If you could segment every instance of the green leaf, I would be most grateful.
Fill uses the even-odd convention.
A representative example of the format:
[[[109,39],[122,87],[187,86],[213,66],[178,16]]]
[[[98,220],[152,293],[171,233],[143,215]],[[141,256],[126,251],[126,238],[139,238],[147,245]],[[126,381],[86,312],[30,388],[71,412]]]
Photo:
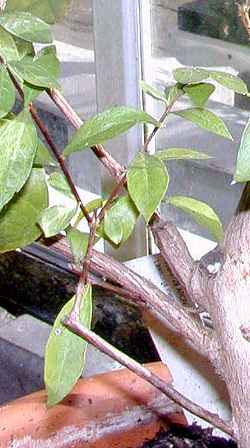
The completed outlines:
[[[159,205],[167,190],[169,181],[167,170],[163,162],[156,157],[141,152],[136,155],[128,170],[127,178],[128,182],[128,191],[137,208],[144,217],[147,223]]]
[[[196,107],[203,107],[206,103],[209,98],[214,91],[215,89],[214,85],[209,83],[197,83],[199,84],[188,85],[183,88],[184,92],[188,95]]]
[[[0,55],[7,61],[16,60],[20,57],[19,56],[18,50],[14,39],[10,33],[0,26]]]
[[[14,197],[2,211],[0,214],[0,252],[2,253],[24,247],[33,242],[42,234],[41,230],[37,224],[37,221],[43,209],[47,207],[48,203],[48,193],[44,169],[33,169],[29,178],[22,190],[17,194]]]
[[[56,166],[58,164],[57,163],[50,154],[48,150],[45,146],[40,139],[39,139],[36,153],[33,164],[33,166],[40,167],[52,166]]]
[[[44,93],[44,88],[35,86],[31,84],[24,82],[23,88],[24,98],[24,107],[28,107],[30,103],[36,99],[43,91]]]
[[[71,251],[74,259],[74,263],[78,266],[81,265],[82,262],[86,254],[88,245],[89,235],[90,234],[82,232],[75,228],[72,227],[71,226],[67,232],[67,238],[70,244]]]
[[[48,397],[47,404],[49,407],[58,403],[70,393],[82,373],[84,367],[87,344],[88,343],[65,327],[62,322],[68,316],[72,310],[75,298],[73,297],[63,308],[58,315],[55,321],[46,347],[45,362],[45,369],[44,376]],[[90,329],[92,316],[92,295],[91,286],[87,285],[84,290],[82,298],[80,313],[80,323]]]
[[[104,203],[104,200],[101,198],[96,198],[98,199],[94,199],[86,204],[85,206],[88,212],[90,213],[94,211],[94,210],[102,207]]]
[[[196,222],[207,229],[215,239],[219,241],[223,239],[223,228],[221,222],[219,218],[212,208],[205,203],[197,200],[190,197],[178,196],[174,196],[169,198],[167,202],[176,207],[177,207],[191,215]]]
[[[169,106],[173,103],[180,97],[184,94],[183,87],[178,84],[165,88],[165,95],[168,106]]]
[[[143,111],[128,107],[114,107],[98,114],[84,123],[81,127],[74,135],[71,141],[65,149],[63,153],[65,157],[76,151],[102,143],[115,137],[125,132],[138,123],[150,123],[156,126],[160,126],[159,122]]]
[[[1,118],[8,114],[9,111],[13,108],[15,101],[16,96],[15,92],[15,88],[4,65],[0,65],[0,118]]]
[[[144,93],[148,94],[149,95],[155,99],[156,99],[165,103],[167,103],[167,100],[164,94],[163,94],[157,89],[156,88],[149,85],[143,81],[140,81],[140,86]]]
[[[53,39],[51,34],[49,25],[39,18],[33,15],[29,12],[20,12],[6,13],[0,16],[0,25],[6,30],[10,33],[22,39],[30,42],[45,43],[51,43]]]
[[[18,52],[18,58],[12,59],[13,60],[20,60],[24,58],[25,56],[29,56],[34,57],[35,55],[35,53],[34,48],[32,43],[24,40],[20,38],[13,36]],[[8,61],[11,62],[11,59]]]
[[[242,80],[238,77],[229,73],[222,72],[218,71],[211,71],[213,72],[209,72],[209,74],[210,78],[216,81],[223,86],[234,91],[235,92],[243,95],[248,93],[248,89],[247,86],[243,80]]]
[[[157,151],[155,155],[158,159],[163,160],[187,160],[191,159],[198,160],[206,160],[212,158],[206,154],[192,149],[184,148],[167,148],[169,149],[165,149]]]
[[[173,112],[173,113],[189,121],[203,129],[223,137],[233,140],[232,136],[224,122],[216,115],[210,111],[205,109],[199,108],[190,108],[192,109],[181,110],[183,111]]]
[[[31,13],[35,16],[39,17],[43,20],[48,23],[53,24],[64,17],[68,11],[72,0],[41,0],[43,1],[35,0],[8,0],[5,11],[8,12],[27,11]]]
[[[182,84],[190,84],[200,82],[208,78],[210,73],[206,70],[201,68],[191,67],[185,67],[183,68],[178,68],[173,71],[173,75],[176,81]]]
[[[236,166],[236,170],[234,176],[234,180],[238,182],[246,182],[250,180],[250,119],[249,119],[245,127],[241,138],[240,147],[238,153]]]
[[[0,211],[3,207],[13,196],[16,192],[20,191],[30,174],[38,143],[38,139],[36,129],[32,122],[28,113],[22,112],[14,120],[6,120],[6,123],[0,127]]]
[[[18,62],[11,63],[10,66],[15,72],[20,77],[28,83],[39,87],[56,88],[61,88],[57,81],[60,71],[60,66],[59,62],[57,58],[54,54],[46,54],[38,57],[33,58],[28,56],[24,58]]]
[[[49,177],[48,182],[51,187],[61,192],[65,195],[69,197],[74,199],[74,197],[70,187],[67,181],[67,180],[63,174],[59,172],[53,172]]]
[[[46,238],[49,238],[57,234],[63,230],[68,227],[77,210],[77,207],[72,207],[68,208],[63,205],[57,205],[45,209],[39,218],[38,222],[43,231]]]
[[[118,199],[111,209],[106,213],[104,220],[104,232],[113,243],[117,245],[125,242],[129,238],[133,231],[138,217],[138,212],[135,206],[128,195]]]

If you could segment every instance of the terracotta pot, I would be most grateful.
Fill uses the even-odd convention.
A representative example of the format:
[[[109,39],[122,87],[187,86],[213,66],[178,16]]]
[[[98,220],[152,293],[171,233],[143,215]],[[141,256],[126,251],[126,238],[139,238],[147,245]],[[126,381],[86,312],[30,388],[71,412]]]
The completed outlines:
[[[174,423],[187,424],[184,415],[176,410],[176,407],[154,388],[131,372],[126,369],[122,369],[93,377],[80,380],[71,394],[60,404],[50,409],[46,409],[46,394],[44,390],[14,401],[0,409],[0,448],[11,448],[119,448],[134,448],[140,446],[145,440],[154,436],[163,425]],[[171,383],[171,376],[167,367],[161,363],[149,364],[149,368],[167,381]]]

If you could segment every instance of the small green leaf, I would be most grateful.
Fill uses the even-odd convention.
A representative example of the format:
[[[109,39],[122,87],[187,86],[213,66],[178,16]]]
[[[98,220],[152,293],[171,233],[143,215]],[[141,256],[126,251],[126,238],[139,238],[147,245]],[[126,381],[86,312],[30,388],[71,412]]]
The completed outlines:
[[[194,105],[198,107],[202,107],[204,106],[215,89],[214,85],[209,83],[197,83],[199,84],[188,85],[183,88],[184,92],[188,95],[194,104]]]
[[[5,11],[8,12],[27,11],[31,13],[35,16],[39,17],[43,20],[48,23],[53,24],[64,17],[68,11],[72,0],[44,0],[40,1],[28,0],[8,0]]]
[[[169,149],[160,150],[156,152],[155,156],[161,160],[187,160],[191,159],[198,160],[206,160],[212,158],[206,154],[192,149],[184,148],[167,148]]]
[[[16,96],[15,93],[15,88],[4,65],[0,65],[0,118],[1,118],[8,114],[9,111],[13,108],[15,101]]]
[[[168,87],[165,90],[165,95],[168,106],[169,106],[172,104],[180,97],[184,94],[183,87],[178,84],[175,84],[175,85]]]
[[[32,85],[28,83],[24,82],[23,88],[24,98],[24,107],[28,107],[32,101],[34,101],[40,94],[44,92],[44,88]]]
[[[10,64],[11,69],[13,69],[16,74],[28,83],[39,87],[52,88],[61,88],[57,81],[60,71],[60,66],[59,62],[57,58],[54,54],[46,54],[38,57],[33,58],[28,56],[23,58],[21,61]]]
[[[243,80],[242,80],[238,77],[229,73],[222,72],[218,71],[211,71],[213,72],[209,72],[209,74],[210,78],[216,81],[223,86],[234,91],[235,92],[243,95],[248,93],[248,89],[247,86]]]
[[[62,323],[72,310],[75,298],[73,297],[63,308],[58,315],[55,321],[46,347],[45,360],[45,367],[44,376],[48,397],[47,404],[49,407],[58,403],[70,393],[82,373],[84,367],[87,344],[84,340],[72,332],[67,328]],[[84,290],[82,298],[80,313],[80,321],[85,327],[90,328],[92,316],[92,295],[91,286],[87,285]]]
[[[238,182],[246,182],[250,180],[250,119],[249,119],[245,127],[241,138],[240,147],[238,153],[236,166],[236,170],[234,176],[234,180]]]
[[[216,115],[210,111],[205,109],[199,108],[190,108],[192,109],[181,110],[183,111],[174,112],[174,114],[179,116],[189,121],[203,129],[223,137],[233,140],[232,136],[224,122]]]
[[[33,164],[33,166],[40,167],[52,166],[56,166],[58,164],[57,163],[50,154],[48,150],[45,146],[40,139],[39,139],[36,153]]]
[[[51,34],[49,25],[39,18],[33,15],[29,12],[20,12],[13,13],[6,13],[0,16],[0,25],[6,30],[10,33],[22,39],[30,42],[45,43],[51,43],[53,39]]]
[[[16,60],[20,60],[24,58],[25,56],[29,56],[33,57],[35,56],[35,52],[34,47],[32,43],[24,40],[20,38],[13,36],[13,37],[15,41],[18,52],[18,58],[12,59],[13,61]],[[11,59],[8,61],[11,62]]]
[[[65,177],[62,173],[58,172],[53,172],[49,177],[48,182],[51,187],[61,192],[65,195],[69,197],[74,199],[74,197],[70,187]]]
[[[223,228],[221,222],[219,218],[212,208],[205,203],[197,200],[190,197],[178,196],[174,196],[169,198],[167,202],[176,207],[177,207],[191,215],[196,222],[200,225],[208,230],[215,239],[219,241],[223,239]]]
[[[7,61],[16,60],[20,57],[19,56],[18,50],[14,39],[10,33],[0,26],[0,55]]]
[[[155,99],[161,101],[165,103],[167,103],[167,100],[164,94],[162,93],[157,89],[156,88],[149,85],[143,81],[140,81],[140,86],[144,93],[148,94],[149,95]]]
[[[48,193],[44,169],[33,169],[29,178],[22,190],[14,196],[14,197],[2,211],[0,214],[0,252],[2,253],[24,247],[33,242],[42,234],[41,230],[37,224],[37,221],[43,209],[48,206]]]
[[[13,196],[16,192],[20,191],[30,174],[38,143],[38,139],[36,129],[32,122],[28,113],[22,111],[15,119],[6,121],[0,128],[0,211],[3,207]]]
[[[159,122],[143,111],[128,107],[114,107],[98,114],[84,123],[81,127],[74,135],[71,141],[65,149],[64,154],[65,157],[76,151],[102,143],[115,137],[125,132],[138,123],[149,123],[156,126],[160,126]]]
[[[191,84],[203,81],[209,77],[209,72],[206,70],[201,68],[191,67],[185,67],[183,68],[178,68],[173,71],[173,74],[176,81],[182,84]]]
[[[129,238],[133,231],[138,217],[138,212],[135,206],[128,195],[118,199],[111,209],[106,213],[104,220],[104,231],[108,237],[114,244],[118,245],[125,242]]]
[[[75,228],[72,227],[71,226],[67,232],[67,238],[70,244],[71,251],[74,259],[74,263],[78,266],[81,265],[82,262],[86,254],[88,245],[89,235],[90,234],[82,232]]]
[[[141,152],[136,155],[128,170],[127,178],[128,182],[128,188],[129,194],[137,208],[144,217],[147,223],[159,205],[167,190],[169,181],[167,170],[163,162],[156,157]]]
[[[72,208],[72,207],[68,208],[62,205],[57,205],[45,209],[38,219],[38,222],[43,231],[46,238],[49,238],[57,234],[61,231],[68,227],[77,210],[77,207]]]
[[[89,202],[85,205],[86,208],[89,213],[93,212],[94,210],[102,207],[104,203],[104,200],[102,198],[99,198],[95,199]]]

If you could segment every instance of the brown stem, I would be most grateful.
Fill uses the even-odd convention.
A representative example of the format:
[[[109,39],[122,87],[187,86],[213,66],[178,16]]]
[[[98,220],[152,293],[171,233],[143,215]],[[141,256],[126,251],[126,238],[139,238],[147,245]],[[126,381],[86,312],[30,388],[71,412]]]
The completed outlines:
[[[110,194],[108,199],[107,201],[102,208],[99,213],[97,219],[99,223],[103,220],[104,217],[107,212],[111,207],[115,198],[118,196],[126,184],[126,174],[124,174],[120,179],[118,183],[116,184],[114,188]]]
[[[73,320],[69,317],[64,323],[68,328],[106,354],[148,382],[166,395],[170,399],[183,408],[198,417],[202,419],[231,436],[233,436],[233,430],[231,425],[224,421],[216,414],[210,412],[188,399],[177,391],[171,386],[165,382],[159,377],[146,368],[117,349],[90,330],[89,330],[77,321]]]
[[[145,144],[144,145],[143,149],[146,153],[148,151],[148,147],[150,143],[156,135],[159,130],[162,127],[155,126],[153,130],[146,140]],[[175,101],[173,101],[170,105],[166,106],[166,108],[163,113],[159,120],[159,122],[162,126],[170,111],[173,106]]]

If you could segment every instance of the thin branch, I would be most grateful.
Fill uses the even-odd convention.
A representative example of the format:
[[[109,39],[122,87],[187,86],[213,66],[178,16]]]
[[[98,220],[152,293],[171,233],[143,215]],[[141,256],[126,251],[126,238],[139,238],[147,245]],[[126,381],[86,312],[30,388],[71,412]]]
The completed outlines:
[[[115,186],[110,194],[108,199],[100,211],[97,217],[98,222],[100,223],[103,219],[108,210],[111,208],[114,200],[119,195],[126,184],[126,174],[124,174],[120,179],[118,183]]]
[[[204,420],[232,437],[234,436],[233,430],[230,424],[224,421],[216,414],[212,413],[193,402],[178,392],[170,385],[165,382],[159,377],[153,373],[148,369],[126,355],[107,342],[90,330],[89,330],[77,321],[73,320],[69,317],[64,323],[68,328],[106,354],[148,382],[159,390],[171,400],[196,416]]]
[[[243,26],[249,38],[250,38],[250,19],[249,15],[250,9],[250,5],[248,0],[246,0],[246,2],[242,5],[239,3],[237,3],[239,16],[241,20]]]
[[[171,110],[178,98],[174,98],[174,100],[168,105],[166,107],[162,115],[159,120],[159,122],[161,125],[160,127],[156,126],[155,126],[153,130],[146,140],[145,144],[144,145],[143,149],[146,153],[148,151],[148,147],[150,143],[156,135],[161,128],[165,121]]]

